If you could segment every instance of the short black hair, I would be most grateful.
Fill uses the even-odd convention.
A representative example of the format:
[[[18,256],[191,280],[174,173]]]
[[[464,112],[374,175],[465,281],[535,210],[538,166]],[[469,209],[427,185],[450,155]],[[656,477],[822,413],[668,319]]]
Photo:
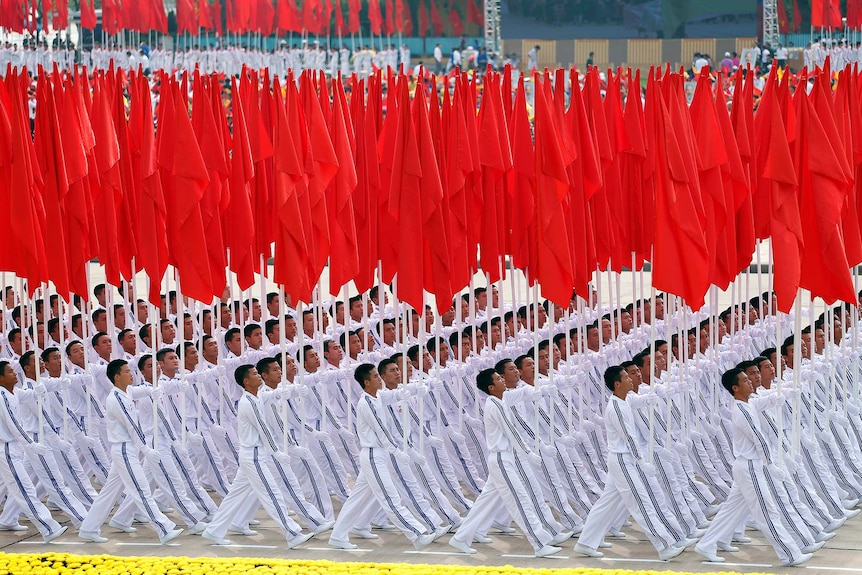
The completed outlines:
[[[47,348],[41,352],[41,357],[42,361],[47,362],[51,354],[55,352],[59,352],[59,349],[56,347],[49,347]]]
[[[623,372],[625,374],[625,369],[619,365],[615,365],[617,366],[612,366],[606,369],[604,373],[604,380],[607,387],[613,392],[615,389],[615,384],[621,381]]]
[[[97,347],[99,343],[100,338],[104,336],[105,337],[107,337],[107,333],[103,332],[98,332],[92,337],[91,344],[93,348]]]
[[[250,323],[244,326],[243,333],[244,337],[247,338],[253,334],[256,329],[260,329],[262,327],[256,323]]]
[[[123,366],[128,365],[127,361],[120,359],[116,359],[109,363],[106,370],[106,374],[111,383],[115,385],[115,379],[119,374]]]
[[[490,395],[488,389],[493,383],[493,377],[496,373],[494,368],[488,368],[479,372],[476,377],[476,382],[477,388],[484,392],[486,394]]]
[[[732,388],[739,384],[738,381],[740,374],[744,374],[744,370],[738,367],[734,367],[723,374],[721,380],[722,385],[731,395],[735,395]]]
[[[364,390],[366,386],[366,383],[370,377],[372,371],[376,369],[374,365],[369,363],[363,363],[356,368],[354,372],[354,378],[360,385]]]
[[[498,374],[503,375],[507,364],[514,363],[512,359],[508,358],[504,358],[495,364],[494,369]]]
[[[22,369],[26,368],[35,355],[33,350],[29,350],[22,354],[19,360],[19,364]]]
[[[168,354],[172,353],[176,353],[176,350],[171,348],[162,348],[157,352],[156,357],[157,362],[162,362]]]
[[[238,328],[229,328],[225,334],[224,338],[224,342],[226,345],[233,340],[234,336],[239,335],[240,331]]]
[[[394,359],[390,358],[385,358],[380,361],[377,367],[378,373],[382,375],[382,374],[390,365],[394,365],[398,366],[398,362]]]
[[[256,365],[256,368],[259,373],[268,373],[270,369],[273,364],[278,364],[278,361],[273,357],[265,357],[258,361]]]
[[[143,354],[138,360],[137,365],[139,370],[141,371],[144,369],[146,362],[148,359],[152,359],[152,355],[150,354]]]
[[[517,357],[514,361],[516,366],[519,370],[522,369],[523,363],[524,361],[528,359],[532,359],[533,358],[526,354]]]
[[[73,340],[66,345],[65,350],[67,356],[69,356],[71,352],[72,347],[77,344],[77,345],[81,345],[84,346],[82,342],[78,340]]]
[[[245,390],[244,382],[252,369],[256,369],[254,365],[248,364],[238,366],[234,374],[234,377],[237,384]]]

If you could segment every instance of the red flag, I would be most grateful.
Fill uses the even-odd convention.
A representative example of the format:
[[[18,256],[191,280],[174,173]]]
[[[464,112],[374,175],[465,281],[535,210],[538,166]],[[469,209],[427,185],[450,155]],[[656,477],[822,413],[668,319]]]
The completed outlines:
[[[393,4],[393,0],[386,0],[385,27],[385,31],[387,35],[394,35],[396,30],[395,29],[395,19],[394,14],[395,10]]]
[[[352,112],[355,127],[356,151],[356,168],[358,184],[353,196],[359,260],[359,271],[354,280],[357,290],[364,292],[372,287],[378,260],[377,227],[378,207],[380,188],[379,161],[377,151],[375,116],[369,108],[376,104],[376,97],[379,93],[379,86],[376,82],[378,76],[370,76],[368,90],[369,98],[368,109],[362,98],[351,98]],[[354,83],[353,94],[365,93],[364,80],[357,80],[355,76],[351,78]]]
[[[381,265],[382,278],[385,284],[391,282],[398,268],[398,249],[399,245],[398,224],[389,207],[391,185],[396,167],[394,163],[396,151],[396,133],[398,118],[398,91],[394,75],[390,67],[387,83],[390,87],[387,92],[386,112],[378,142],[378,154],[381,161],[380,166],[381,194],[379,194],[378,243],[378,255]],[[382,103],[382,96],[377,95],[377,102]]]
[[[312,226],[306,229],[306,236],[311,235],[309,261],[309,280],[312,285],[316,284],[330,255],[331,244],[325,195],[325,191],[338,171],[339,161],[333,148],[327,125],[321,107],[321,101],[313,84],[311,75],[307,70],[301,78],[300,95],[308,128],[309,158],[311,165],[307,165],[309,213],[312,221]]]
[[[519,80],[513,110],[513,118],[510,127],[512,131],[512,147],[513,169],[510,173],[510,183],[508,190],[510,196],[508,204],[509,208],[510,250],[514,265],[524,271],[534,265],[531,256],[536,252],[532,245],[532,223],[534,215],[536,188],[536,178],[535,155],[533,145],[530,120],[528,115],[523,75]]]
[[[7,117],[0,118],[4,133],[9,136],[4,140],[10,143],[9,154],[4,156],[2,161],[9,160],[8,169],[3,171],[6,184],[3,196],[8,199],[9,235],[4,251],[9,258],[4,266],[17,275],[28,280],[28,289],[31,294],[40,284],[49,278],[42,229],[45,224],[40,190],[42,183],[34,157],[33,143],[30,138],[29,121],[26,111],[26,94],[19,89],[17,74],[13,71],[8,96],[0,93],[0,113]],[[9,109],[3,109],[2,101],[9,102]]]
[[[421,86],[414,92],[413,111],[413,120],[416,132],[416,140],[422,176],[420,184],[420,211],[423,241],[423,277],[426,290],[435,294],[439,313],[445,313],[449,308],[453,293],[449,273],[449,255],[443,210],[443,189],[437,162],[437,155],[432,136],[424,90]],[[438,107],[434,106],[431,113],[438,113]]]
[[[342,6],[340,0],[335,0],[335,4],[334,8],[335,12],[335,29],[336,35],[341,36],[349,32],[345,26],[345,22]]]
[[[330,220],[331,251],[330,258],[330,294],[336,297],[342,286],[346,285],[359,271],[359,260],[354,216],[353,195],[358,182],[355,166],[355,155],[348,131],[350,119],[340,75],[337,80],[333,79],[333,101],[332,122],[330,130],[333,148],[339,163],[338,170],[331,183],[328,192],[327,212]]]
[[[274,116],[274,162],[275,172],[274,207],[277,217],[275,224],[275,246],[273,278],[279,285],[284,285],[286,293],[290,295],[293,301],[297,301],[312,289],[308,284],[308,251],[298,199],[297,185],[305,177],[303,161],[297,148],[300,138],[288,121],[279,83],[276,78],[274,94],[275,99]]]
[[[369,0],[368,9],[368,18],[369,20],[371,33],[378,36],[382,34],[382,29],[383,19],[379,0]]]
[[[794,166],[777,96],[777,76],[774,68],[769,77],[759,105],[755,120],[758,126],[756,142],[758,193],[765,194],[769,201],[770,233],[772,238],[773,260],[775,269],[774,284],[779,309],[787,314],[791,310],[801,280],[801,261],[803,245],[803,233],[797,193],[797,176],[789,167]]]
[[[270,245],[273,239],[271,223],[272,201],[269,190],[268,169],[272,169],[271,160],[273,153],[272,143],[265,124],[263,107],[269,110],[269,95],[268,74],[265,80],[264,93],[264,102],[262,106],[257,73],[253,70],[250,75],[243,75],[240,87],[239,94],[234,94],[234,98],[238,97],[243,106],[254,168],[254,174],[250,184],[251,200],[255,223],[255,256],[254,269],[259,270],[259,256],[270,258]]]
[[[476,3],[476,0],[467,0],[467,22],[482,26],[484,22],[484,18],[479,8]]]
[[[426,37],[429,25],[429,19],[427,7],[424,0],[419,0],[418,11],[418,30],[417,32],[420,37]]]
[[[565,157],[556,128],[557,116],[549,100],[550,90],[548,81],[540,82],[537,74],[534,78],[535,94],[535,110],[536,224],[537,245],[536,254],[536,270],[530,273],[530,279],[537,279],[542,287],[542,295],[557,305],[568,307],[575,281],[568,237],[566,212],[570,186]]]
[[[94,0],[80,0],[81,22],[82,27],[93,31],[97,25],[97,16],[95,11]]]
[[[404,32],[404,9],[403,0],[394,0],[394,22],[396,31],[400,32]],[[408,7],[408,14],[409,12],[409,5]]]
[[[847,0],[846,7],[847,19],[846,23],[849,28],[854,29],[859,28],[862,24],[862,0]]]
[[[801,12],[799,6],[798,0],[793,0],[793,11],[792,16],[793,20],[792,29],[793,32],[797,32],[800,30],[802,22]]]
[[[423,309],[423,260],[424,223],[421,189],[423,173],[415,129],[411,118],[409,88],[406,79],[402,77],[398,83],[398,112],[394,152],[392,177],[389,199],[389,211],[397,220],[399,243],[397,272],[397,297],[409,305],[415,310]]]
[[[48,245],[58,248],[67,244],[62,209],[69,187],[67,178],[64,152],[62,148],[56,103],[52,86],[40,68],[39,79],[37,83],[37,110],[35,130],[35,150],[44,179],[43,198],[45,213],[44,242]],[[57,292],[65,301],[69,301],[69,276],[65,249],[46,250],[48,278],[53,281]]]
[[[461,36],[464,32],[464,27],[463,22],[459,13],[453,6],[449,12],[449,22],[452,28],[452,34],[455,36]]]
[[[176,9],[176,19],[178,32],[181,34],[185,32],[193,33],[197,33],[198,29],[198,19],[195,13],[195,8],[192,0],[177,0]]]
[[[709,256],[704,235],[704,217],[699,196],[700,192],[694,171],[692,151],[686,144],[688,136],[685,129],[677,138],[677,126],[685,125],[684,112],[680,109],[681,83],[676,86],[671,82],[667,105],[655,81],[647,87],[647,101],[654,106],[653,125],[647,127],[656,147],[656,218],[653,266],[653,283],[656,288],[683,297],[688,305],[697,310],[704,304],[704,296],[709,285]],[[673,82],[674,77],[661,80]]]
[[[192,113],[192,123],[209,176],[209,183],[203,193],[200,204],[202,222],[207,234],[207,248],[213,292],[217,294],[222,293],[226,284],[225,270],[226,266],[223,232],[221,223],[222,203],[228,201],[227,181],[229,174],[229,158],[226,153],[226,145],[213,113],[212,97],[216,98],[221,107],[221,86],[215,77],[203,78],[195,71]]]
[[[149,301],[155,305],[160,305],[161,281],[168,264],[167,225],[166,205],[159,172],[155,136],[153,131],[154,121],[148,81],[146,77],[140,75],[132,87],[129,118],[130,130],[135,151],[136,174],[140,184],[137,215],[138,253],[138,262],[150,278]]]
[[[232,78],[232,93],[234,97],[232,102],[233,118],[231,161],[229,180],[230,197],[228,209],[223,218],[223,228],[227,245],[230,251],[228,261],[231,270],[236,274],[240,289],[246,289],[254,284],[254,268],[255,264],[254,247],[255,222],[252,210],[250,184],[254,176],[254,166],[245,113],[239,100],[236,80]]]
[[[434,36],[441,36],[443,33],[444,25],[441,17],[439,12],[436,0],[428,0],[430,7],[430,17],[432,25]]]
[[[851,167],[842,145],[842,139],[835,125],[831,108],[830,77],[821,75],[816,78],[812,102],[804,90],[797,90],[794,95],[797,131],[793,154],[799,184],[800,210],[804,243],[802,254],[802,273],[799,285],[831,304],[838,300],[853,302],[857,299],[849,269],[841,227],[842,214],[853,179]]]
[[[789,18],[785,4],[785,0],[778,0],[778,17],[779,33],[785,34],[789,32],[790,26]]]
[[[55,30],[65,30],[68,26],[68,0],[56,0],[56,13],[52,21],[52,25]]]
[[[348,33],[354,34],[358,33],[360,28],[360,20],[361,0],[348,0]]]
[[[159,164],[164,191],[167,212],[170,216],[167,221],[168,244],[179,275],[183,294],[202,302],[209,302],[215,294],[210,269],[207,241],[201,216],[200,203],[209,182],[208,172],[176,82],[171,82],[167,90],[163,90],[159,104],[165,103],[165,116],[160,116],[158,142]],[[235,113],[242,106],[234,106]],[[166,84],[163,77],[162,87]]]
[[[811,23],[813,27],[820,28],[840,28],[842,25],[839,0],[811,0]]]

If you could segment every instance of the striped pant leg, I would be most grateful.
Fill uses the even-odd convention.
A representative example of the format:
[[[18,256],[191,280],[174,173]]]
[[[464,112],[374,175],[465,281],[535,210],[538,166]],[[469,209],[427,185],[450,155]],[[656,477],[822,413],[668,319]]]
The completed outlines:
[[[174,462],[176,468],[185,484],[186,491],[192,501],[203,511],[208,514],[214,512],[217,506],[201,483],[187,450],[176,444],[159,441],[160,453],[163,448],[170,448],[167,452]],[[226,495],[230,484],[226,483],[226,479],[222,477],[223,482],[213,486],[222,497]]]
[[[362,463],[366,456],[364,448],[360,456],[361,469],[351,491],[350,495],[344,503],[333,527],[330,539],[345,541],[349,539],[350,529],[367,527],[375,516],[380,512],[381,507],[376,498],[371,485],[368,480],[367,470],[368,466]]]
[[[183,479],[183,475],[177,466],[177,462],[172,452],[173,447],[162,442],[158,445],[161,458],[156,467],[147,462],[145,468],[149,471],[155,483],[169,499],[189,527],[193,526],[204,518],[209,511],[202,508],[191,498],[187,488],[187,481]]]
[[[451,433],[447,433],[444,441],[450,461],[452,462],[455,473],[458,478],[466,487],[469,493],[478,496],[484,485],[484,481],[479,474],[472,460],[472,457],[463,439],[453,437]]]
[[[303,458],[296,455],[291,455],[291,466],[301,486],[306,500],[310,501],[321,514],[325,517],[327,521],[335,519],[334,511],[331,497],[325,485],[320,482],[320,478],[323,477],[323,473],[317,463],[313,456],[308,458]]]
[[[278,484],[287,502],[308,527],[312,530],[325,522],[324,516],[313,504],[306,500],[301,486],[291,467],[271,458],[268,462],[269,469],[273,476],[277,478]]]
[[[619,522],[621,516],[625,517],[629,515],[625,503],[616,488],[612,481],[608,481],[602,493],[591,509],[587,517],[581,534],[578,540],[579,543],[593,549],[597,549],[610,527]]]
[[[36,527],[43,536],[51,535],[61,528],[59,523],[53,519],[49,511],[37,496],[35,488],[23,465],[23,454],[17,445],[2,442],[0,457],[0,477],[6,487],[8,496]]]
[[[494,482],[506,509],[518,526],[524,533],[531,545],[537,550],[546,545],[559,530],[559,526],[550,514],[544,501],[536,491],[536,479],[524,466],[519,466],[517,456],[497,452],[491,459],[489,478]]]
[[[313,436],[309,435],[305,446],[312,452],[320,469],[324,471],[324,478],[330,493],[343,500],[349,496],[350,492],[347,473],[339,456],[328,434],[318,432]]]
[[[390,453],[388,460],[390,475],[401,496],[401,500],[419,522],[423,524],[429,532],[433,531],[444,522],[425,497],[424,493],[414,473],[412,462],[401,463]]]
[[[738,527],[749,516],[750,510],[751,498],[742,491],[752,488],[750,480],[735,481],[725,501],[720,504],[719,511],[712,520],[706,532],[698,544],[698,548],[715,553],[719,542],[729,543]],[[734,469],[740,464],[735,463]]]
[[[238,517],[246,518],[248,505],[247,501],[249,497],[254,497],[254,492],[251,486],[248,476],[250,469],[241,463],[236,476],[230,487],[227,495],[223,498],[206,531],[209,534],[219,538],[223,538],[232,524],[236,522]]]
[[[83,502],[75,496],[66,484],[60,471],[53,452],[41,455],[29,451],[31,468],[40,482],[48,492],[50,502],[56,504],[71,521],[74,526],[79,527],[88,511]]]
[[[399,528],[407,536],[410,541],[414,541],[428,530],[404,505],[390,471],[388,454],[383,449],[363,449],[360,457],[361,473],[365,474],[373,495],[391,522]]]
[[[466,511],[471,508],[472,502],[464,496],[462,489],[457,479],[452,463],[449,458],[448,453],[444,447],[436,448],[429,443],[425,443],[425,451],[424,455],[431,471],[434,475],[443,492],[453,504],[461,511]]]
[[[412,466],[416,477],[419,482],[425,496],[428,501],[441,517],[445,518],[446,522],[451,523],[455,523],[460,518],[460,514],[446,497],[432,470],[426,458],[425,464],[421,464],[413,462]]]
[[[288,507],[274,477],[270,472],[267,463],[268,455],[264,453],[262,449],[256,447],[249,450],[241,450],[240,455],[240,467],[246,470],[246,477],[250,487],[260,502],[265,511],[275,520],[288,540],[299,534],[303,530],[289,515]]]
[[[783,524],[778,506],[782,504],[776,501],[771,495],[767,486],[762,464],[757,461],[743,460],[737,462],[734,467],[734,480],[742,483],[742,488],[747,500],[748,509],[754,522],[773,547],[782,563],[799,557],[801,553],[798,546]]]
[[[504,505],[495,482],[489,477],[481,493],[465,516],[461,525],[454,534],[454,538],[470,545],[477,534],[484,536],[497,516],[499,509]]]

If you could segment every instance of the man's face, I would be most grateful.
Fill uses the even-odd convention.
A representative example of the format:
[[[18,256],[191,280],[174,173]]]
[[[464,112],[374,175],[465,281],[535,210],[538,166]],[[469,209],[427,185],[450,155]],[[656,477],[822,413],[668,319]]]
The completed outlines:
[[[263,381],[261,377],[256,368],[251,368],[243,381],[243,385],[246,390],[251,392],[258,389],[263,385]]]
[[[699,352],[704,353],[708,350],[709,346],[709,331],[707,327],[705,327],[699,330],[699,339],[698,343],[699,347]]]
[[[595,327],[590,327],[587,331],[587,343],[588,349],[594,351],[598,351],[600,343],[599,340],[599,330]]]
[[[85,356],[84,346],[79,343],[74,343],[69,350],[69,359],[73,364],[83,368]]]
[[[179,368],[179,358],[175,352],[169,352],[163,357],[162,361],[159,361],[159,367],[161,371],[167,371],[171,373],[175,373]]]
[[[184,338],[187,342],[194,338],[194,323],[192,317],[185,317],[184,320]]]
[[[136,318],[139,322],[144,323],[148,320],[148,304],[144,301],[139,301],[136,305]]]
[[[225,305],[220,306],[219,319],[220,326],[223,328],[227,328],[231,322],[231,315],[229,306]]]
[[[213,338],[209,338],[204,342],[203,347],[203,351],[205,359],[211,363],[215,363],[215,361],[211,361],[211,357],[217,360],[218,354],[218,345],[217,341]]]
[[[756,390],[761,384],[761,378],[760,369],[756,366],[752,366],[745,370],[745,373],[748,378],[752,386]]]
[[[46,363],[45,362],[45,366],[49,373],[54,377],[58,376],[62,369],[62,357],[58,350],[50,354]]]
[[[640,368],[636,365],[632,365],[626,368],[626,370],[632,381],[633,387],[633,391],[637,392],[639,387],[643,380]]]
[[[825,348],[826,340],[825,331],[821,328],[815,330],[815,350],[817,354],[822,354]]]
[[[121,308],[117,308],[114,314],[114,319],[115,327],[121,330],[126,328],[126,311],[124,307],[119,307]]]
[[[655,358],[656,356],[656,366],[655,375],[658,376],[667,369],[667,359],[666,355],[656,350]]]
[[[338,365],[344,356],[344,352],[339,342],[333,341],[328,345],[328,351],[325,352],[324,355],[327,362],[333,365]]]
[[[285,319],[285,336],[289,341],[294,341],[298,333],[297,324],[295,319],[291,317]]]
[[[336,306],[336,311],[335,322],[339,325],[345,325],[344,318],[344,307],[343,303],[339,302]]]
[[[385,344],[389,346],[395,345],[396,337],[396,329],[394,324],[390,323],[385,323],[383,329],[383,339]]]
[[[176,329],[173,324],[169,321],[161,323],[161,335],[163,343],[170,344],[174,342],[176,335]]]
[[[376,369],[372,369],[370,373],[368,378],[364,381],[364,390],[370,394],[374,395],[378,391],[383,388],[383,381]]]
[[[96,332],[107,332],[107,313],[103,313],[98,315],[96,319],[95,318],[93,322]]]
[[[623,311],[620,315],[620,328],[622,333],[629,334],[633,326],[633,322],[631,314],[627,311]]]
[[[262,346],[262,330],[259,328],[255,328],[246,338],[246,342],[249,347],[256,350]]]
[[[353,334],[349,336],[348,344],[348,348],[349,354],[352,359],[356,359],[362,350],[362,343],[360,338],[358,334]]]
[[[481,310],[485,310],[487,306],[487,292],[483,291],[476,296],[476,305],[477,309]]]
[[[317,370],[320,366],[320,360],[317,351],[312,349],[305,352],[304,361],[305,359],[304,365],[306,372],[313,372]]]
[[[268,368],[265,372],[261,373],[264,383],[271,388],[276,388],[282,379],[283,374],[281,365],[277,362],[268,363]]]
[[[615,393],[617,396],[624,397],[629,393],[627,392],[633,391],[634,388],[632,379],[627,371],[623,370],[621,374],[621,379],[615,385]]]
[[[611,340],[612,332],[612,328],[610,320],[603,319],[601,323],[602,329],[602,337],[605,344],[609,343]]]
[[[507,388],[513,388],[517,386],[517,384],[521,377],[521,374],[514,362],[509,362],[505,363],[504,371],[502,375],[503,379],[506,384]]]
[[[288,379],[292,379],[298,372],[298,366],[296,362],[293,357],[288,355],[285,359],[285,366],[286,368],[285,375]]]
[[[230,352],[237,356],[241,355],[241,341],[239,333],[235,333],[231,338],[227,340],[226,345]]]
[[[107,336],[103,336],[99,338],[97,345],[94,348],[96,352],[100,357],[105,358],[109,357],[112,351],[112,344],[111,339]]]
[[[522,361],[520,370],[521,378],[525,380],[525,381],[533,379],[535,375],[535,363],[533,358],[528,357]]]
[[[448,361],[450,357],[450,353],[448,344],[441,341],[436,352],[437,362],[441,365],[445,365]]]
[[[251,317],[252,321],[259,322],[260,320],[262,309],[260,304],[257,300],[252,303]],[[248,313],[248,310],[245,311]]]
[[[136,353],[137,343],[137,337],[135,333],[130,331],[131,332],[126,333],[120,343],[124,351],[125,352],[133,355]]]
[[[396,389],[402,380],[402,374],[400,366],[396,363],[394,364],[388,364],[384,370],[382,377],[387,389]]]
[[[13,368],[11,364],[7,364],[2,374],[2,380],[0,383],[4,387],[12,388],[16,382],[17,384],[17,375]]]
[[[655,315],[656,319],[664,319],[664,310],[665,310],[663,298],[656,298],[655,303]]]
[[[120,386],[126,387],[133,384],[134,380],[132,372],[129,365],[127,363],[121,367],[119,372],[115,379],[115,385]]]
[[[441,319],[442,325],[448,327],[452,325],[455,319],[455,310],[454,306],[453,306],[443,314]]]
[[[734,387],[734,397],[745,402],[754,391],[751,381],[746,373],[742,373],[738,375],[737,383]]]
[[[350,316],[353,321],[358,322],[362,321],[363,315],[363,308],[361,300],[356,300],[351,303],[350,310]]]
[[[280,296],[276,295],[271,300],[267,305],[268,307],[268,311],[271,317],[279,317],[280,313]]]
[[[197,364],[199,359],[199,354],[195,346],[189,346],[185,348],[185,368],[192,371]]]
[[[152,359],[148,358],[144,363],[144,364],[140,371],[142,376],[145,381],[152,383],[153,370],[153,366]]]
[[[490,326],[490,346],[492,349],[496,349],[496,346],[502,342],[502,333],[499,322]]]

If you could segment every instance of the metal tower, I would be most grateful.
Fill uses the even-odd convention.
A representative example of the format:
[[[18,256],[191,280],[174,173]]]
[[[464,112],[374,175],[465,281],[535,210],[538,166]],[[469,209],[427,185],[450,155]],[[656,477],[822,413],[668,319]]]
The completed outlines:
[[[499,54],[500,48],[500,0],[484,0],[484,44],[489,55],[495,55]]]
[[[780,42],[778,14],[778,0],[763,0],[763,41],[764,45],[768,45],[772,50],[776,49]]]

